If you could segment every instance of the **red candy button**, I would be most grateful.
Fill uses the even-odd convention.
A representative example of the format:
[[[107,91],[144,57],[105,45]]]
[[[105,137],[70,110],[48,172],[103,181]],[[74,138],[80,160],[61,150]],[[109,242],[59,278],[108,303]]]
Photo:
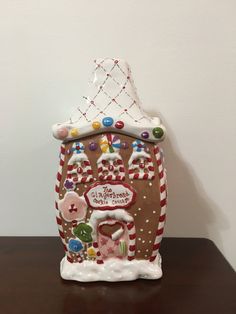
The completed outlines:
[[[118,129],[122,129],[124,126],[124,122],[122,121],[117,121],[115,125],[116,128]]]

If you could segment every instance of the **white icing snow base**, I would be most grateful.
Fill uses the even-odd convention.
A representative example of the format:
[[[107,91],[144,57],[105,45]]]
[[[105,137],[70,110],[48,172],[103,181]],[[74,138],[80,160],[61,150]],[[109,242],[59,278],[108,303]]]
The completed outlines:
[[[131,261],[125,260],[120,260],[115,258],[111,258],[102,264],[98,264],[94,261],[85,261],[81,263],[71,263],[64,257],[61,262],[60,269],[62,279],[73,280],[81,282],[106,281],[114,282],[119,281],[130,281],[135,280],[139,278],[146,279],[158,279],[162,277],[161,260],[160,254],[158,255],[153,263],[146,260],[135,260]]]

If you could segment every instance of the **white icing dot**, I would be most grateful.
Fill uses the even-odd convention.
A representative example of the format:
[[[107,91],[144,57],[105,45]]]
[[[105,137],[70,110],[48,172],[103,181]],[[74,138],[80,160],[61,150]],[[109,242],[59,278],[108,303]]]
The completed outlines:
[[[153,232],[150,230],[147,232],[150,234]]]
[[[145,240],[142,240],[142,243],[145,243]]]
[[[63,224],[66,226],[67,226],[67,223]]]
[[[141,211],[143,209],[139,208],[138,207],[138,211]]]
[[[138,238],[139,241],[141,241],[141,238]]]
[[[141,232],[143,232],[143,229],[140,229]]]
[[[92,212],[92,210],[89,210],[90,215]]]
[[[98,179],[94,178],[94,182],[95,181]]]
[[[87,188],[87,185],[84,185],[85,188]]]
[[[65,231],[64,229],[64,233],[67,233],[66,229]]]
[[[141,251],[139,250],[136,252],[141,253]]]
[[[146,199],[146,196],[144,194],[143,198]]]
[[[146,222],[147,223],[150,221],[147,219]]]
[[[150,241],[149,239],[149,243],[152,243],[151,239]]]
[[[62,197],[64,195],[60,193],[60,197]]]
[[[149,256],[145,255],[143,256],[147,258]]]
[[[149,186],[152,186],[152,182],[149,182]]]
[[[137,216],[137,213],[134,213],[134,216]]]
[[[146,249],[146,253],[147,252],[150,250]]]
[[[153,213],[154,214],[157,212],[154,210]]]
[[[131,181],[131,184],[133,184],[133,181]]]

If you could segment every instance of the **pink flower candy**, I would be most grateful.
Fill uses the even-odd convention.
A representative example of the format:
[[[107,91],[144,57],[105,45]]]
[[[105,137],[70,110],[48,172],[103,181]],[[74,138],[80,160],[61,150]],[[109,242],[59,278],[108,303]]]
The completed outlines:
[[[87,208],[87,204],[83,198],[79,197],[77,193],[73,191],[70,191],[66,193],[64,198],[58,202],[58,209],[60,210],[63,217],[66,221],[70,222],[74,220],[81,220],[85,217]]]

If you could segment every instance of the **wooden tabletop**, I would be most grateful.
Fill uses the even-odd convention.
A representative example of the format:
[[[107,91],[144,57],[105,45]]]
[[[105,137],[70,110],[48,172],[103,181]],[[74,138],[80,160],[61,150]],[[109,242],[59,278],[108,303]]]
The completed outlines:
[[[61,314],[94,313],[111,314],[120,313],[134,314],[138,313],[145,314],[150,313],[161,314],[165,313],[178,314],[205,313],[236,314],[236,276],[233,270],[216,247],[211,241],[204,239],[165,238],[162,243],[161,252],[163,259],[163,265],[164,277],[160,280],[149,281],[144,279],[131,282],[109,283],[104,282],[90,283],[82,283],[65,281],[60,278],[59,271],[59,263],[64,254],[59,237],[1,237],[0,242],[0,314],[16,314],[21,313],[28,314]]]

